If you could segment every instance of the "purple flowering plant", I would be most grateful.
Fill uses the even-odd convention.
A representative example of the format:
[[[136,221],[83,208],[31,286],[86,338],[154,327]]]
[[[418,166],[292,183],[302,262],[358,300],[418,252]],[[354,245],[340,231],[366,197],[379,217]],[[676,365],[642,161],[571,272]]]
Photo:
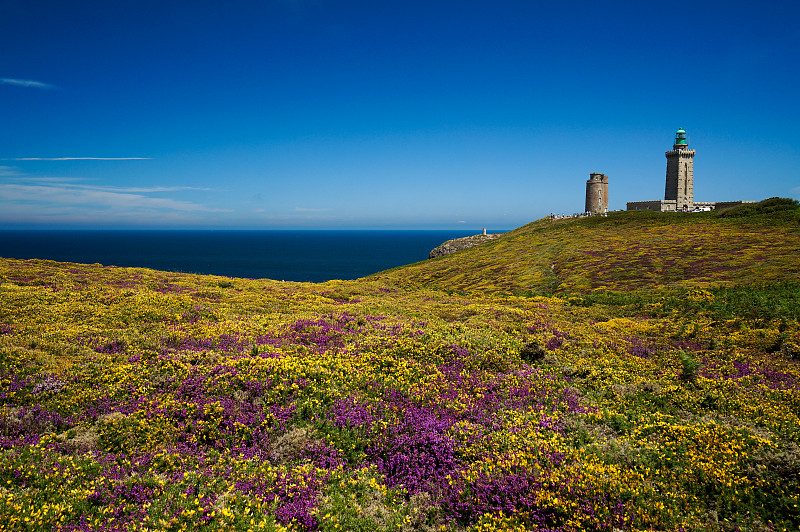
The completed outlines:
[[[797,342],[800,330],[792,285],[752,286],[749,290],[712,286],[709,280],[777,279],[773,262],[753,265],[746,259],[770,251],[784,272],[798,271],[786,228],[745,228],[743,240],[730,239],[738,255],[727,264],[715,259],[712,239],[686,225],[664,228],[662,217],[634,233],[638,218],[599,228],[591,250],[581,247],[590,225],[538,224],[460,256],[466,266],[450,269],[448,257],[355,281],[312,284],[240,279],[0,258],[0,328],[0,522],[9,529],[64,530],[519,530],[560,531],[794,529],[800,521],[798,378]],[[636,272],[636,261],[662,269],[669,280],[680,271],[705,287],[659,287],[653,272]],[[660,251],[680,241],[693,243],[688,264],[658,259]],[[704,227],[714,238],[736,233],[722,222]],[[542,270],[527,249],[534,244],[546,261]],[[594,292],[604,283],[623,292]],[[570,261],[585,268],[581,276],[569,267]]]

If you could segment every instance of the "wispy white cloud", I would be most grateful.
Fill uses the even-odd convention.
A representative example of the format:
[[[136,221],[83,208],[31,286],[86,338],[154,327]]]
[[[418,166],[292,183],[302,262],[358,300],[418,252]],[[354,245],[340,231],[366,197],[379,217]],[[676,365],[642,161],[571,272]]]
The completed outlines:
[[[124,187],[92,183],[90,179],[79,177],[31,176],[12,166],[0,166],[0,225],[53,224],[145,226],[182,225],[196,225],[219,219],[232,211],[225,208],[218,208],[181,197],[182,193],[216,191],[210,188],[186,186],[132,186]]]
[[[60,161],[85,160],[119,161],[126,160],[148,160],[152,158],[148,157],[60,157],[56,158],[38,157],[29,157],[27,158],[20,158],[6,159],[4,160],[23,161]]]
[[[37,81],[31,80],[27,80],[8,78],[0,78],[0,84],[43,89],[54,89],[58,88],[54,85]]]
[[[0,225],[6,224],[11,226],[28,225],[42,225],[59,227],[78,226],[114,226],[137,227],[183,226],[208,223],[210,217],[215,215],[202,211],[184,211],[162,210],[143,211],[129,210],[110,210],[106,208],[77,205],[38,206],[33,210],[30,205],[23,203],[12,203],[4,206],[0,210]]]
[[[0,166],[0,177],[16,177],[22,175],[17,168],[9,166]]]
[[[299,212],[326,212],[330,210],[331,209],[325,208],[312,208],[296,207],[295,206],[294,211]]]
[[[123,193],[142,193],[165,192],[173,192],[190,190],[199,191],[210,191],[214,190],[210,188],[181,186],[165,187],[125,187],[103,186],[61,183],[63,187],[68,187],[89,190],[110,192]]]
[[[16,181],[25,182],[59,183],[64,184],[68,184],[68,182],[73,182],[86,181],[86,178],[76,177],[32,177],[19,173],[12,175],[16,176]]]
[[[189,201],[162,196],[166,193],[178,193],[189,190],[207,191],[211,189],[181,186],[169,187],[119,187],[74,183],[80,178],[46,177],[28,177],[12,167],[0,167],[0,224],[58,224],[97,225],[120,224],[124,226],[193,225],[207,223],[208,219],[231,211]]]
[[[32,177],[20,172],[17,168],[8,166],[0,166],[0,177],[13,178],[12,180],[21,183],[57,184],[59,186],[79,189],[123,193],[143,193],[193,191],[213,191],[214,189],[203,187],[176,186],[166,187],[162,186],[156,187],[124,187],[91,185],[74,182],[86,181],[86,178],[74,177]]]
[[[154,210],[189,211],[222,212],[224,210],[212,208],[196,203],[165,198],[147,196],[142,193],[132,193],[127,191],[109,190],[103,187],[87,187],[62,184],[44,185],[8,184],[0,184],[0,200],[31,203],[54,206],[61,205],[74,205],[94,206],[101,209],[145,211]]]

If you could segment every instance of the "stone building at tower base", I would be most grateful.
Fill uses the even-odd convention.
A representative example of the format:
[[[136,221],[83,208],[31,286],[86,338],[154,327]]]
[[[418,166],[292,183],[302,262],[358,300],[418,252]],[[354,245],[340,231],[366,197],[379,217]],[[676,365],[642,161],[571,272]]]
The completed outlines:
[[[667,167],[664,199],[658,200],[627,202],[627,210],[648,210],[662,212],[686,212],[724,209],[745,203],[754,203],[750,201],[701,202],[694,201],[693,188],[693,161],[696,150],[690,150],[686,136],[686,131],[681,128],[677,131],[672,151],[665,152],[667,159]]]
[[[627,210],[648,210],[660,212],[674,212],[678,211],[677,200],[652,200],[648,201],[627,202]],[[756,203],[753,201],[748,201],[741,200],[737,201],[709,202],[693,202],[691,211],[706,210],[719,210],[747,203]]]

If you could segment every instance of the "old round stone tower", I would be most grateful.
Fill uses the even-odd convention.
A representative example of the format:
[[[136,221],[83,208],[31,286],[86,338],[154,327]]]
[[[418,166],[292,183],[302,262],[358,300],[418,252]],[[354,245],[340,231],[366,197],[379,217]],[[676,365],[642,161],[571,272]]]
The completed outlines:
[[[609,201],[608,186],[608,178],[605,174],[599,173],[591,173],[589,179],[586,184],[585,212],[593,214],[599,214],[608,212]]]
[[[685,130],[681,128],[676,132],[676,136],[672,151],[665,152],[667,160],[665,194],[664,199],[677,201],[676,210],[691,210],[694,204],[693,193],[693,159],[695,155],[695,150],[689,150]]]

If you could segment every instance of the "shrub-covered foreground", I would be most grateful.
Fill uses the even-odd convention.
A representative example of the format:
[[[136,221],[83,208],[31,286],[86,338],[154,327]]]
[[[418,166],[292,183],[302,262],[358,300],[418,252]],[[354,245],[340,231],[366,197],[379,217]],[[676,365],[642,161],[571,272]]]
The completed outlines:
[[[0,260],[0,530],[608,530],[796,530],[800,524],[800,361],[800,329],[795,302],[800,285],[785,282],[747,287],[713,287],[563,296],[459,295],[376,280],[314,284],[285,283],[48,262]]]

